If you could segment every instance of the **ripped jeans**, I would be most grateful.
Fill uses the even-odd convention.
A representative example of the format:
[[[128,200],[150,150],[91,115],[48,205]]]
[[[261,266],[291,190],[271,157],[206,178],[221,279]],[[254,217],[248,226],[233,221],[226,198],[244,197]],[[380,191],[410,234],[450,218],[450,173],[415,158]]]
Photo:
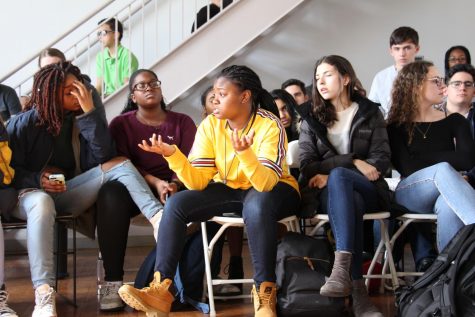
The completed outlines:
[[[125,185],[135,203],[148,220],[163,208],[162,204],[156,199],[146,182],[137,170],[129,160],[125,160],[105,172],[102,170],[101,166],[97,166],[71,179],[66,182],[66,191],[62,193],[47,193],[40,189],[24,190],[20,192],[18,205],[13,212],[13,216],[27,221],[27,243],[32,281],[35,288],[43,284],[54,285],[53,245],[55,214],[72,214],[76,216],[85,211],[95,203],[99,190],[104,183],[114,180],[118,181]]]

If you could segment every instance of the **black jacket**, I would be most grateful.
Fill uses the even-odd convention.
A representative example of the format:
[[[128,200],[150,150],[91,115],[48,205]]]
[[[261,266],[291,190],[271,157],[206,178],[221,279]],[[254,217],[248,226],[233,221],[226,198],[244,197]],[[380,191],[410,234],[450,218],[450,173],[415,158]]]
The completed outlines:
[[[299,140],[300,154],[300,167],[303,183],[306,184],[310,178],[317,174],[324,174],[328,175],[333,168],[342,167],[357,170],[353,163],[353,159],[358,159],[363,160],[376,167],[381,174],[381,178],[374,182],[378,189],[379,196],[382,203],[382,208],[387,208],[389,203],[389,193],[387,190],[387,185],[384,179],[384,175],[390,165],[390,148],[386,129],[386,125],[382,114],[379,109],[379,105],[365,98],[359,98],[357,101],[359,108],[352,122],[350,133],[350,152],[347,154],[338,154],[336,150],[327,138],[327,128],[322,124],[313,116],[310,103],[298,107],[297,109],[303,120],[301,127]]]
[[[376,167],[383,176],[390,164],[390,148],[385,123],[377,104],[365,98],[362,98],[357,101],[359,108],[352,122],[350,133],[350,153],[342,155],[338,154],[327,138],[327,128],[315,119],[311,112],[310,108],[301,109],[301,115],[304,120],[301,127],[299,142],[299,146],[301,150],[300,159],[301,173],[308,179],[317,174],[328,174],[333,168],[338,167],[355,168],[352,161],[355,159],[361,159]]]
[[[43,170],[47,165],[52,155],[54,144],[54,138],[45,128],[37,125],[38,121],[37,111],[33,108],[12,118],[8,124],[7,129],[10,139],[10,146],[13,153],[11,165],[15,170],[15,175],[13,183],[14,187],[18,189],[29,188],[40,188],[40,178]],[[80,153],[80,167],[81,171],[85,171],[109,160],[115,155],[115,148],[111,137],[109,133],[107,122],[103,109],[96,108],[85,114],[75,117],[79,131]]]

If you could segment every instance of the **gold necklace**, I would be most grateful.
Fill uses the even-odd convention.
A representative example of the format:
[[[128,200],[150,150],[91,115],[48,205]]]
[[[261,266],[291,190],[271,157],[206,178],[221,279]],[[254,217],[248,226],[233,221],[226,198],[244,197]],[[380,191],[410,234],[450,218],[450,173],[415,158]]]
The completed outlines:
[[[415,125],[415,127],[419,133],[423,136],[423,139],[426,139],[427,137],[427,135],[431,126],[432,122],[430,122],[425,132],[422,131],[418,126],[418,124]]]

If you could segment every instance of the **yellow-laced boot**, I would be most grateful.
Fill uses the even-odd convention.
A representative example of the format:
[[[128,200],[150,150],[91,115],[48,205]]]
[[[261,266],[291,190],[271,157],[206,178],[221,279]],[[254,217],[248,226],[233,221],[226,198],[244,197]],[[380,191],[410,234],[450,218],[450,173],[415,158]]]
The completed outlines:
[[[257,290],[255,285],[253,286],[252,291],[255,313],[255,317],[277,317],[276,310],[276,284],[271,282],[262,282],[258,290]]]

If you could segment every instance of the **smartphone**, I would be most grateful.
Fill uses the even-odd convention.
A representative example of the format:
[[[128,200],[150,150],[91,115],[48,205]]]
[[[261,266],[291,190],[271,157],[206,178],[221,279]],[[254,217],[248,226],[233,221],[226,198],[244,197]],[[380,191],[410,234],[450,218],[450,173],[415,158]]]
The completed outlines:
[[[64,185],[65,183],[65,178],[63,174],[52,174],[48,177],[50,182],[52,183]]]

